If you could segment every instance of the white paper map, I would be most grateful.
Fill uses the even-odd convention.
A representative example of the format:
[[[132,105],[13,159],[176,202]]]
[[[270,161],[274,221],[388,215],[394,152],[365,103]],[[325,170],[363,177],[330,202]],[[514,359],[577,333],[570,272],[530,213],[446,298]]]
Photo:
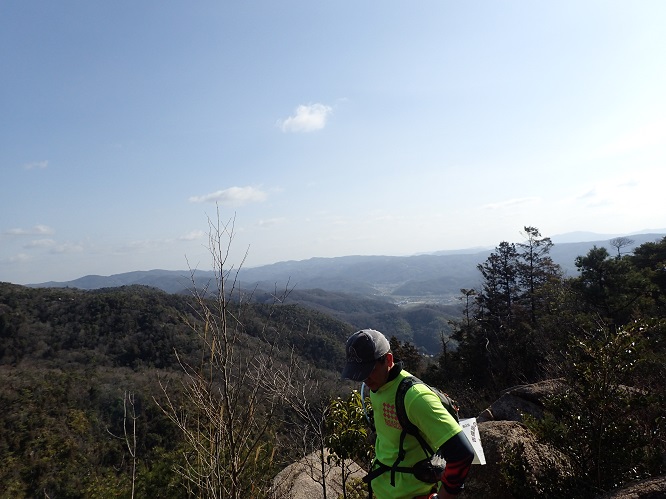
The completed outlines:
[[[478,430],[478,425],[475,418],[469,418],[467,419],[462,419],[459,423],[472,446],[475,452],[475,456],[472,464],[478,464],[485,465],[486,461],[481,442],[480,434]]]

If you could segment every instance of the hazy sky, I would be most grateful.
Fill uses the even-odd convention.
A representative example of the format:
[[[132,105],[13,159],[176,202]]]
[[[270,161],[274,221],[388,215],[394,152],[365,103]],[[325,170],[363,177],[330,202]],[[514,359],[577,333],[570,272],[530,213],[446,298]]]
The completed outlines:
[[[245,267],[315,257],[376,254],[399,255],[521,241],[520,231],[527,225],[538,227],[546,237],[573,231],[623,234],[666,227],[666,2],[662,0],[436,1],[347,0],[171,1],[22,0],[0,2],[0,101],[2,120],[0,139],[0,280],[23,284],[150,269],[212,268],[207,247],[208,218],[235,219],[234,264],[249,249]]]

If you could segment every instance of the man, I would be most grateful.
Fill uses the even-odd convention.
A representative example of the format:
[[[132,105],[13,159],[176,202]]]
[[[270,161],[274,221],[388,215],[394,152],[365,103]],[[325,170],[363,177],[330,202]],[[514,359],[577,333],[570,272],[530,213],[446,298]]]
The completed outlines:
[[[402,429],[395,410],[397,388],[402,379],[411,376],[393,356],[389,342],[383,334],[373,329],[363,329],[350,336],[346,344],[347,363],[342,373],[343,378],[364,382],[371,389],[370,397],[373,409],[376,435],[374,468],[370,473],[372,490],[378,499],[453,498],[461,491],[474,456],[474,451],[459,425],[442,404],[438,396],[423,384],[415,384],[405,393],[405,407],[408,419],[418,427],[422,436],[437,456],[447,461],[439,480],[441,484],[438,491],[436,485],[419,480],[409,470],[417,463],[431,457],[425,455],[423,448],[414,436],[407,434],[404,438],[403,446],[405,453],[404,459],[398,460]],[[400,462],[400,467],[403,471],[391,470],[395,462]]]

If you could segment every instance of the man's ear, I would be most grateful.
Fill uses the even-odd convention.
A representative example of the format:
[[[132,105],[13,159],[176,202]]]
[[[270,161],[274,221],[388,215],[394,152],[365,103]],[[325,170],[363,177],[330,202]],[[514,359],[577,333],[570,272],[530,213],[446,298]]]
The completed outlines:
[[[394,364],[394,358],[392,353],[390,352],[389,351],[386,355],[386,362],[389,367],[392,367]]]

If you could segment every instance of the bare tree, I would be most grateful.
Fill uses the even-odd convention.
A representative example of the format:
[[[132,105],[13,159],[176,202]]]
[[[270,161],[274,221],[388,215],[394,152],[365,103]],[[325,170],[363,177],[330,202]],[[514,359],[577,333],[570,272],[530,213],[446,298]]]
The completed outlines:
[[[619,237],[609,240],[610,245],[616,248],[617,252],[617,258],[621,258],[621,249],[633,245],[635,242],[635,240],[625,237]]]
[[[123,436],[119,437],[107,429],[107,432],[114,437],[124,441],[129,453],[131,460],[131,498],[135,498],[136,475],[137,453],[137,435],[136,422],[138,418],[135,405],[135,394],[130,391],[125,391],[123,398]],[[128,431],[128,424],[132,426]]]
[[[157,402],[167,416],[181,431],[186,445],[185,463],[177,469],[196,497],[235,499],[260,496],[267,488],[270,477],[268,473],[275,450],[276,440],[272,433],[277,411],[284,400],[284,392],[268,389],[277,373],[283,372],[276,367],[277,331],[268,343],[245,335],[243,319],[247,305],[239,286],[238,273],[245,259],[237,269],[226,268],[234,235],[234,218],[221,225],[218,207],[217,220],[209,220],[209,249],[212,256],[215,279],[201,288],[195,280],[195,270],[190,270],[198,320],[190,321],[189,326],[197,335],[203,348],[199,365],[190,365],[176,352],[184,377],[182,383],[184,403],[180,404],[166,382],[161,381],[163,399]]]
[[[286,405],[296,417],[292,424],[297,426],[295,434],[299,436],[301,452],[304,458],[314,453],[317,459],[303,459],[303,463],[310,478],[321,485],[322,489],[323,499],[327,499],[328,493],[327,481],[330,469],[326,461],[328,453],[325,447],[326,427],[326,418],[328,413],[329,399],[321,390],[320,384],[315,372],[312,368],[304,368],[293,355],[289,371],[284,371],[278,376],[273,377],[274,384],[272,389],[280,391],[285,394]]]

